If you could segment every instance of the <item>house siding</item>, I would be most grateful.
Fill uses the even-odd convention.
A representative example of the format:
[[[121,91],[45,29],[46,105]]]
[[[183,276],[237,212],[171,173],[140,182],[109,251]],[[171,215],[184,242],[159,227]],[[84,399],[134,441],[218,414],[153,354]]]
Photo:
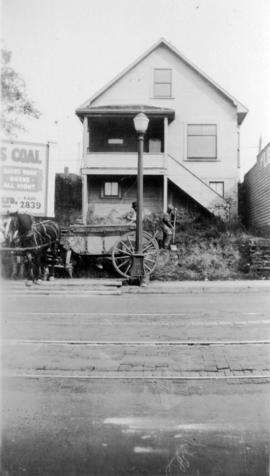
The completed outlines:
[[[111,176],[107,177],[95,176],[88,176],[88,209],[93,215],[101,217],[107,217],[116,212],[118,216],[122,216],[131,209],[131,202],[136,201],[137,193],[137,182],[136,177],[124,176]],[[161,177],[144,177],[144,208],[146,214],[154,213],[158,213],[162,210],[163,178]],[[101,191],[104,181],[118,181],[121,189],[121,197],[119,198],[101,197]]]
[[[239,180],[238,143],[237,108],[233,103],[183,61],[178,58],[175,54],[163,45],[160,46],[144,59],[92,102],[91,106],[96,106],[134,104],[146,104],[152,106],[171,108],[175,110],[175,120],[170,123],[168,129],[168,137],[167,152],[175,159],[187,167],[202,180],[209,184],[209,181],[224,181],[225,198],[231,198],[233,202],[233,211],[235,215],[237,208],[237,193]],[[217,161],[188,161],[187,156],[187,124],[217,124]],[[171,68],[173,73],[173,90],[171,98],[153,98],[153,74],[154,68]]]
[[[136,200],[137,195],[136,178],[128,176],[111,176],[106,178],[99,176],[88,176],[88,221],[91,220],[91,216],[102,217],[116,216],[120,217],[126,214],[131,208],[131,203]],[[154,213],[159,215],[162,211],[163,203],[163,177],[150,177],[144,177],[144,211],[145,215]],[[173,183],[169,182],[168,193],[168,202],[177,208],[179,216],[184,216],[188,213],[195,211],[203,214],[207,214],[206,210],[193,200],[186,194],[177,188]],[[121,189],[121,198],[102,198],[101,191],[104,181],[119,181]]]
[[[251,229],[255,229],[262,232],[266,232],[270,236],[270,142],[257,157],[257,162],[249,172],[245,175],[244,180],[245,206],[245,219],[247,226]]]

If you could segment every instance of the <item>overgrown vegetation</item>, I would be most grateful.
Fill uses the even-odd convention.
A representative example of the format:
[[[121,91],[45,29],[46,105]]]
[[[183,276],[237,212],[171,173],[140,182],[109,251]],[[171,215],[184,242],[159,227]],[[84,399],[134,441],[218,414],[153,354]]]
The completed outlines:
[[[248,233],[239,221],[231,221],[227,224],[209,214],[204,216],[201,211],[193,211],[183,208],[178,210],[177,215],[175,241],[178,251],[162,250],[162,243],[163,236],[162,229],[162,213],[149,215],[144,218],[143,228],[155,236],[161,248],[156,269],[151,279],[164,280],[223,280],[246,279],[259,279],[270,278],[270,266],[265,272],[259,269],[263,260],[261,252],[256,248],[261,238]],[[79,176],[62,174],[57,176],[56,183],[56,218],[62,226],[81,222],[81,180]],[[95,264],[83,257],[76,269],[77,275],[102,276],[114,276],[115,272],[110,261],[104,262],[103,271],[98,270]],[[125,222],[117,209],[113,209],[107,217],[94,216],[91,206],[88,211],[87,224],[121,224]],[[269,250],[265,249],[270,261],[270,239],[269,242]]]
[[[161,223],[163,214],[153,214],[145,218],[143,228],[155,236],[160,246],[160,251],[157,266],[151,278],[162,281],[187,280],[205,281],[247,279],[261,279],[270,278],[270,270],[263,271],[257,268],[256,263],[260,254],[255,244],[260,243],[261,238],[247,233],[242,225],[237,222],[226,224],[219,220],[212,217],[203,217],[199,212],[181,211],[177,218],[175,242],[177,251],[167,250],[162,249],[162,242],[163,236]],[[91,264],[91,258],[78,271],[80,275],[109,277],[115,276],[115,272],[109,260],[103,262],[104,267],[101,271],[96,268],[95,263]],[[269,241],[269,253],[270,251],[270,239]]]
[[[263,273],[252,266],[252,247],[258,238],[248,234],[239,222],[233,222],[227,224],[215,218],[207,218],[195,213],[190,213],[177,218],[175,242],[178,251],[163,250],[161,249],[157,267],[152,278],[160,280],[223,280],[246,279],[261,279],[267,277],[267,273]],[[159,242],[161,242],[160,223],[161,217],[154,216],[145,221],[145,228],[155,233]]]

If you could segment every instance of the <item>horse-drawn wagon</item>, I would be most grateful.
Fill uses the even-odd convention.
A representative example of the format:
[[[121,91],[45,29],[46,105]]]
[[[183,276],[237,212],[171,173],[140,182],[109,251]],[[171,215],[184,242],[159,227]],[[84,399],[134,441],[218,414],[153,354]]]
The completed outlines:
[[[88,256],[99,260],[106,259],[111,261],[116,272],[127,279],[135,276],[132,272],[134,258],[139,255],[136,251],[136,233],[133,225],[127,224],[113,224],[71,225],[60,229],[56,222],[49,220],[37,222],[32,222],[29,215],[15,213],[10,220],[6,230],[7,238],[1,247],[2,255],[7,255],[11,258],[20,256],[24,258],[28,269],[28,280],[38,280],[41,276],[42,262],[49,269],[50,275],[54,276],[54,268],[64,268],[72,278],[74,256]],[[142,249],[140,253],[143,257],[143,275],[148,276],[155,270],[159,249],[158,244],[155,238],[144,230],[142,240]],[[24,224],[24,232],[20,232],[20,227]]]
[[[97,225],[72,225],[62,230],[61,237],[61,244],[67,251],[70,250],[81,256],[90,256],[98,258],[105,258],[110,259],[117,273],[126,278],[130,278],[132,274],[132,267],[134,256],[136,256],[136,239],[134,227],[126,224],[102,224]],[[159,249],[156,239],[145,231],[143,232],[142,249],[144,273],[147,277],[153,272],[156,266]],[[69,268],[69,258],[66,261],[66,267]]]

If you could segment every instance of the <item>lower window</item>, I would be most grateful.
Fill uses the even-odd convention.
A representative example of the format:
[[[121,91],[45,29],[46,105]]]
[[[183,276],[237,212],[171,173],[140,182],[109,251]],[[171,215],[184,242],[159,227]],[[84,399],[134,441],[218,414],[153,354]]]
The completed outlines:
[[[119,183],[117,182],[104,182],[101,193],[102,198],[103,197],[113,197],[117,198],[120,197],[120,190]]]
[[[210,181],[209,184],[212,189],[220,195],[224,197],[224,182]]]

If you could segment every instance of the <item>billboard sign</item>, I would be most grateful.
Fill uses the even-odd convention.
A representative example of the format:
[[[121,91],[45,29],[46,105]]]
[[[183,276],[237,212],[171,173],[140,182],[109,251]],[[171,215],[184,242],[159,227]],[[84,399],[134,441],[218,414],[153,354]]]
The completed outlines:
[[[48,216],[48,187],[49,165],[49,144],[44,144],[25,142],[9,142],[3,141],[1,144],[0,165],[1,188],[1,213],[18,210],[20,212],[24,212],[36,216]]]

